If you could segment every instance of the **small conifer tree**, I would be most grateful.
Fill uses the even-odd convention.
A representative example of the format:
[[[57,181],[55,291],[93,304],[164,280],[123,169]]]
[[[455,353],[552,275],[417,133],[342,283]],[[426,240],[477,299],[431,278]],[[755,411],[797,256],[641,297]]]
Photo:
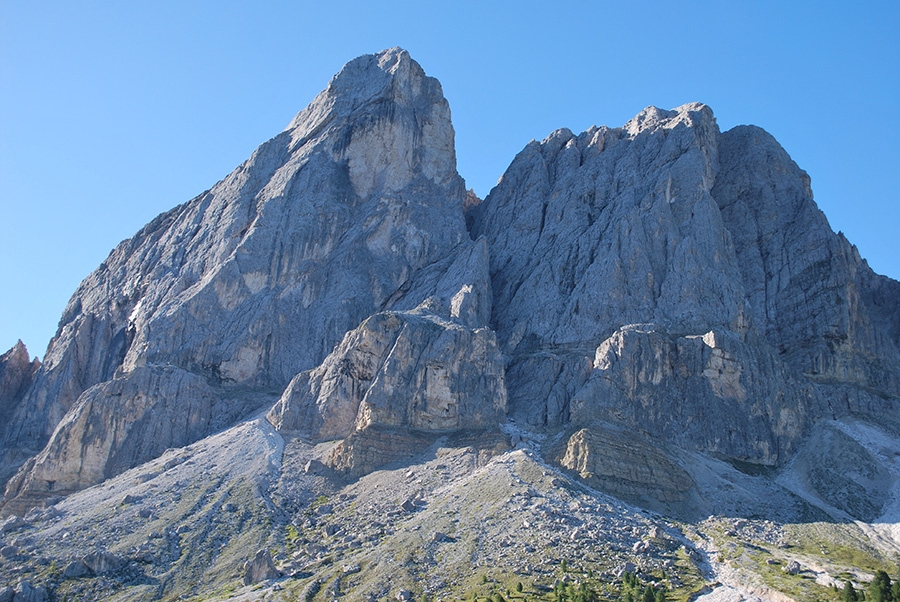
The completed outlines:
[[[869,585],[866,600],[869,602],[892,602],[892,584],[890,578],[885,571],[879,570],[875,572],[875,577]]]
[[[842,593],[842,602],[858,602],[858,595],[853,585],[850,581],[845,581],[844,587]]]

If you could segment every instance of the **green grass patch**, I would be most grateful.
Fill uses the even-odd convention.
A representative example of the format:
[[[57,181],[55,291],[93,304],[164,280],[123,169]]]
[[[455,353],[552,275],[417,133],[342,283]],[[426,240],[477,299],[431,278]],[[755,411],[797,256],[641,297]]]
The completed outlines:
[[[900,557],[888,557],[871,544],[868,537],[854,524],[831,523],[820,523],[798,524],[785,525],[784,529],[787,542],[790,546],[790,551],[822,560],[828,564],[849,569],[859,569],[872,573],[880,569],[892,574],[900,559]]]

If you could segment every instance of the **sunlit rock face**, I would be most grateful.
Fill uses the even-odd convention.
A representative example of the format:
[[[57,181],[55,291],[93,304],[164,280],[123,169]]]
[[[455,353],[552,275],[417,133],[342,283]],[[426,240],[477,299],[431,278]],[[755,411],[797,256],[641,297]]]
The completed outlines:
[[[431,296],[459,316],[472,311],[465,290],[443,291],[440,269],[461,271],[452,260],[476,252],[463,218],[464,183],[456,171],[453,129],[441,86],[400,48],[350,61],[286,130],[257,149],[250,159],[204,194],[158,217],[135,236],[119,245],[101,266],[81,284],[68,305],[34,386],[6,429],[5,447],[39,452],[69,411],[85,404],[84,392],[111,379],[125,379],[137,369],[155,371],[171,366],[197,376],[216,389],[216,397],[255,399],[258,404],[271,403],[297,373],[317,366],[343,337],[371,314],[396,307],[414,308]],[[478,315],[464,315],[464,319],[487,322],[489,300]],[[468,284],[487,287],[486,278]],[[94,483],[105,471],[98,466]]]
[[[786,460],[819,418],[852,415],[887,416],[896,427],[900,349],[897,282],[874,274],[843,236],[834,234],[813,201],[808,178],[769,135],[757,128],[743,126],[721,134],[709,107],[694,103],[668,111],[650,107],[620,128],[595,127],[577,135],[564,129],[524,147],[485,202],[472,207],[467,215],[473,235],[486,237],[490,247],[494,326],[501,349],[508,355],[507,378],[510,416],[538,428],[560,428],[611,422],[681,446],[772,466]]]
[[[820,425],[853,418],[900,433],[900,283],[874,274],[842,235],[833,233],[812,199],[809,178],[765,131],[747,125],[721,133],[710,108],[696,102],[668,110],[649,107],[620,128],[593,127],[577,135],[563,128],[525,146],[484,201],[466,189],[456,169],[453,128],[440,85],[400,48],[353,59],[289,125],[208,192],[158,217],[119,247],[76,289],[40,368],[18,347],[0,358],[0,405],[6,488],[3,512],[21,512],[45,498],[80,490],[243,420],[264,415],[278,436],[333,445],[317,467],[355,478],[445,440],[464,441],[487,456],[530,437],[548,442],[546,459],[616,496],[685,507],[700,499],[697,474],[685,457],[782,467],[796,457],[848,491],[860,486],[885,498],[883,470],[842,482],[842,464],[819,464],[809,457],[809,440],[846,451],[864,465],[871,458]],[[875,517],[880,503],[840,510]],[[810,493],[833,502],[831,492]]]

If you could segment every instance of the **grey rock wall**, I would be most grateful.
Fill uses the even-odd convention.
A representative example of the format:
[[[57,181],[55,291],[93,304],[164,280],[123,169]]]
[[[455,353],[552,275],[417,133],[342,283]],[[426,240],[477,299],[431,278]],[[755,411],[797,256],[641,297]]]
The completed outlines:
[[[496,429],[506,414],[506,392],[504,382],[504,363],[492,331],[486,328],[470,329],[427,312],[387,312],[374,315],[349,334],[320,367],[297,376],[269,414],[269,419],[279,430],[296,434],[313,441],[344,439],[374,428],[391,428],[398,432],[407,430],[438,434],[461,430]]]
[[[443,291],[434,264],[473,251],[463,218],[464,183],[456,171],[453,128],[439,82],[427,76],[404,50],[393,49],[351,61],[283,132],[260,147],[251,158],[201,196],[158,217],[133,238],[120,244],[100,267],[80,285],[66,309],[32,389],[13,417],[3,447],[35,453],[47,444],[59,445],[51,436],[87,389],[146,367],[169,366],[198,376],[212,386],[248,398],[280,392],[296,373],[316,367],[342,338],[370,315],[402,303],[414,307],[431,296],[457,306],[452,310],[475,322],[486,321],[489,309],[471,315],[466,291]],[[431,273],[439,291],[413,287],[417,273]],[[179,400],[188,407],[196,398]]]
[[[230,398],[215,390],[200,376],[174,367],[154,368],[142,367],[91,388],[84,392],[54,432],[47,446],[7,484],[5,511],[18,512],[46,497],[65,495],[100,482],[159,456],[168,449],[182,447],[231,424],[255,408],[245,400]]]
[[[721,135],[719,144],[720,173],[713,191],[733,241],[754,323],[791,367],[818,382],[854,383],[896,398],[900,395],[900,348],[898,344],[897,283],[875,275],[844,236],[832,232],[824,215],[814,203],[809,178],[768,133],[754,126],[740,126]],[[893,303],[886,297],[894,294]]]
[[[842,235],[833,233],[813,201],[808,178],[769,135],[755,127],[741,127],[721,134],[708,107],[693,103],[668,111],[649,107],[621,128],[592,128],[578,135],[563,129],[525,147],[484,202],[467,209],[473,235],[488,239],[494,297],[492,320],[501,347],[508,356],[507,377],[510,416],[538,428],[612,424],[681,446],[761,464],[779,464],[787,460],[818,420],[852,414],[877,419],[898,415],[898,347],[897,282],[874,275]]]
[[[12,417],[23,400],[28,391],[41,364],[39,360],[32,360],[24,344],[20,340],[13,348],[0,356],[0,442],[10,426]],[[26,460],[29,454],[27,450],[15,449],[4,449],[0,448],[0,483],[4,483],[14,473],[16,468]]]
[[[900,432],[900,283],[874,274],[842,235],[833,233],[813,200],[809,178],[765,131],[745,125],[721,134],[710,108],[695,102],[669,111],[649,107],[620,128],[594,127],[578,135],[563,129],[522,149],[486,200],[467,192],[456,168],[453,127],[440,85],[400,48],[352,60],[290,124],[209,191],[161,215],[120,246],[75,291],[39,370],[18,347],[0,359],[3,479],[28,460],[8,483],[2,512],[35,504],[46,497],[87,487],[174,447],[190,443],[274,403],[267,417],[280,431],[312,441],[337,440],[330,467],[357,476],[452,433],[469,432],[491,443],[505,418],[566,442],[556,461],[625,496],[639,487],[673,503],[691,499],[666,449],[694,450],[730,460],[777,466],[785,464],[822,421],[854,416]]]
[[[24,397],[32,383],[35,374],[41,365],[39,359],[32,360],[25,346],[20,339],[15,346],[0,356],[0,424],[7,424],[11,416]]]

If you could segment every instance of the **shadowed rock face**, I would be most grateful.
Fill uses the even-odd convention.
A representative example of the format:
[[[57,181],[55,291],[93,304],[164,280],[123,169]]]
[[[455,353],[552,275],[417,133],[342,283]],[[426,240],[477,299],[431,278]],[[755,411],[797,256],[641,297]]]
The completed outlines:
[[[900,397],[900,317],[897,313],[898,283],[874,274],[842,234],[833,234],[825,217],[812,200],[809,177],[791,159],[771,135],[756,127],[742,125],[719,136],[720,174],[712,191],[721,209],[723,219],[730,231],[754,326],[792,367],[816,382],[856,384],[890,397]],[[893,293],[894,303],[886,300]]]
[[[0,438],[4,434],[10,423],[11,418],[27,393],[40,366],[40,361],[36,359],[32,361],[26,348],[20,339],[13,348],[0,356]],[[18,450],[0,450],[0,483],[5,482],[14,472],[16,467],[26,459],[27,455]]]
[[[115,250],[76,290],[33,383],[21,349],[0,357],[0,409],[8,419],[2,442],[8,470],[31,458],[7,486],[4,512],[93,484],[263,409],[276,429],[315,442],[339,439],[327,461],[334,469],[358,476],[453,433],[478,433],[492,443],[504,419],[550,435],[565,434],[557,463],[626,498],[640,490],[665,502],[691,504],[693,485],[669,450],[690,450],[754,464],[783,466],[823,421],[859,416],[900,432],[900,283],[874,274],[842,235],[833,233],[812,199],[808,177],[767,133],[750,126],[721,133],[709,108],[696,102],[668,111],[650,107],[620,128],[594,127],[578,135],[563,129],[525,147],[484,202],[466,191],[456,168],[450,110],[440,88],[405,51],[397,48],[352,60],[290,125],[210,190],[154,220]],[[841,466],[814,464],[822,474],[841,474]],[[875,516],[878,504],[852,511]],[[821,440],[843,450],[838,436]]]
[[[36,359],[32,361],[26,348],[20,339],[13,348],[0,356],[0,423],[6,424],[18,405],[25,395],[32,382],[34,375],[40,367],[40,361]]]

